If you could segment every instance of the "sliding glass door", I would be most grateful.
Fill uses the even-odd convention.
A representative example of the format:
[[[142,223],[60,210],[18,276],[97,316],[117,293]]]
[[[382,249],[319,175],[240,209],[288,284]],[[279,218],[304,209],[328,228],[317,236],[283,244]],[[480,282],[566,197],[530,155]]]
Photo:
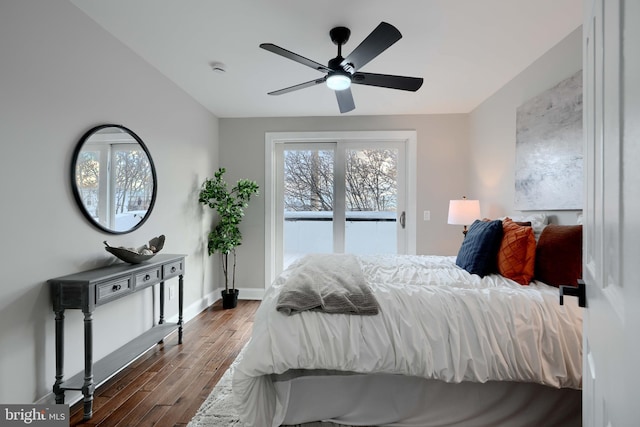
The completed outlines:
[[[310,253],[352,253],[359,254],[382,253],[406,253],[404,220],[405,216],[405,152],[403,143],[386,141],[347,141],[300,143],[293,142],[279,145],[277,152],[278,164],[281,168],[276,175],[281,177],[276,194],[280,199],[277,204],[281,207],[278,222],[283,225],[276,235],[282,238],[282,256],[283,268],[302,255]]]
[[[282,220],[283,256],[284,266],[288,265],[298,257],[308,253],[334,253],[334,181],[335,144],[330,143],[312,144],[299,144],[293,143],[281,145],[282,164],[284,168],[282,187]]]
[[[294,260],[307,253],[353,253],[358,254],[383,253],[414,254],[416,249],[416,202],[415,197],[416,181],[417,135],[415,131],[322,131],[318,132],[282,132],[265,134],[265,274],[265,288],[270,286],[277,275]]]
[[[348,144],[344,146],[344,189],[345,203],[344,252],[361,254],[382,253],[405,253],[404,234],[405,205],[404,164],[405,157],[403,143],[387,143]]]

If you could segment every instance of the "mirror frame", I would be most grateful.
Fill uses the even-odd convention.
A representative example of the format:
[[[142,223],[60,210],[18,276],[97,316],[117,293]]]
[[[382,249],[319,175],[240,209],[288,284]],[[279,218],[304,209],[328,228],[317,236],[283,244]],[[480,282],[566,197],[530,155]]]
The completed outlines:
[[[74,150],[72,158],[70,171],[71,183],[74,197],[83,215],[92,225],[105,232],[111,234],[124,234],[129,233],[141,227],[149,217],[154,207],[157,195],[157,177],[154,163],[149,151],[144,143],[136,133],[124,126],[116,124],[102,124],[89,129],[80,139]],[[151,199],[148,210],[142,219],[134,226],[126,230],[119,231],[108,228],[96,221],[90,214],[85,207],[76,183],[76,169],[78,158],[83,147],[89,138],[99,131],[106,128],[117,128],[129,134],[140,146],[145,153],[149,161],[152,175],[153,189]]]

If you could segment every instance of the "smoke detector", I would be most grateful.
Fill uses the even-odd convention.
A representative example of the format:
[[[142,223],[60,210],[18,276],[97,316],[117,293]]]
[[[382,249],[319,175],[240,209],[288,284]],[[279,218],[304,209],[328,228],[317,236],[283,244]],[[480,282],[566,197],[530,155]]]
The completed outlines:
[[[226,72],[226,65],[220,62],[213,62],[209,64],[211,68],[215,73],[217,73],[221,74]]]

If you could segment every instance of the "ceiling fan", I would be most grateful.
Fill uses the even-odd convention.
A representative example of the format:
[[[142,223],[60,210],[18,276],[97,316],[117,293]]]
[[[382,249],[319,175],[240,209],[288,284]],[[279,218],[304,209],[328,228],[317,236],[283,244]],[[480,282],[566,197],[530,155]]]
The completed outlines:
[[[400,39],[402,35],[394,26],[382,21],[346,58],[342,58],[342,46],[348,41],[351,31],[345,27],[335,27],[330,32],[331,41],[338,46],[338,52],[336,57],[329,60],[326,66],[270,43],[259,44],[261,48],[325,73],[324,77],[268,93],[271,95],[280,95],[326,82],[328,87],[335,91],[340,112],[345,113],[356,108],[350,88],[351,84],[358,84],[410,91],[417,91],[421,86],[423,82],[422,78],[369,73],[358,71],[365,65]]]

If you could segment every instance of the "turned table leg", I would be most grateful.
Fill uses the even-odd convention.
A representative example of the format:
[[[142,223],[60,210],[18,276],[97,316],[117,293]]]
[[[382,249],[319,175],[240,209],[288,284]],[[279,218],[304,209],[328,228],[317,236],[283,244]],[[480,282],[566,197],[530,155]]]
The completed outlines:
[[[163,324],[164,322],[164,316],[165,294],[165,285],[163,280],[159,285],[160,286],[159,291],[159,307],[160,311],[159,324]]]
[[[82,392],[84,396],[84,420],[89,420],[92,416],[92,412],[93,396],[95,388],[93,380],[93,336],[92,325],[93,321],[91,312],[84,312],[84,348],[85,358],[84,381],[82,389]]]
[[[63,404],[65,397],[65,391],[60,387],[62,383],[64,375],[63,373],[64,365],[64,310],[55,311],[55,344],[56,366],[56,380],[53,387],[53,392],[54,390],[56,404]]]
[[[179,311],[178,316],[178,343],[182,345],[183,335],[183,301],[184,297],[183,284],[183,275],[179,275],[179,292],[178,299],[179,297],[178,306]]]

